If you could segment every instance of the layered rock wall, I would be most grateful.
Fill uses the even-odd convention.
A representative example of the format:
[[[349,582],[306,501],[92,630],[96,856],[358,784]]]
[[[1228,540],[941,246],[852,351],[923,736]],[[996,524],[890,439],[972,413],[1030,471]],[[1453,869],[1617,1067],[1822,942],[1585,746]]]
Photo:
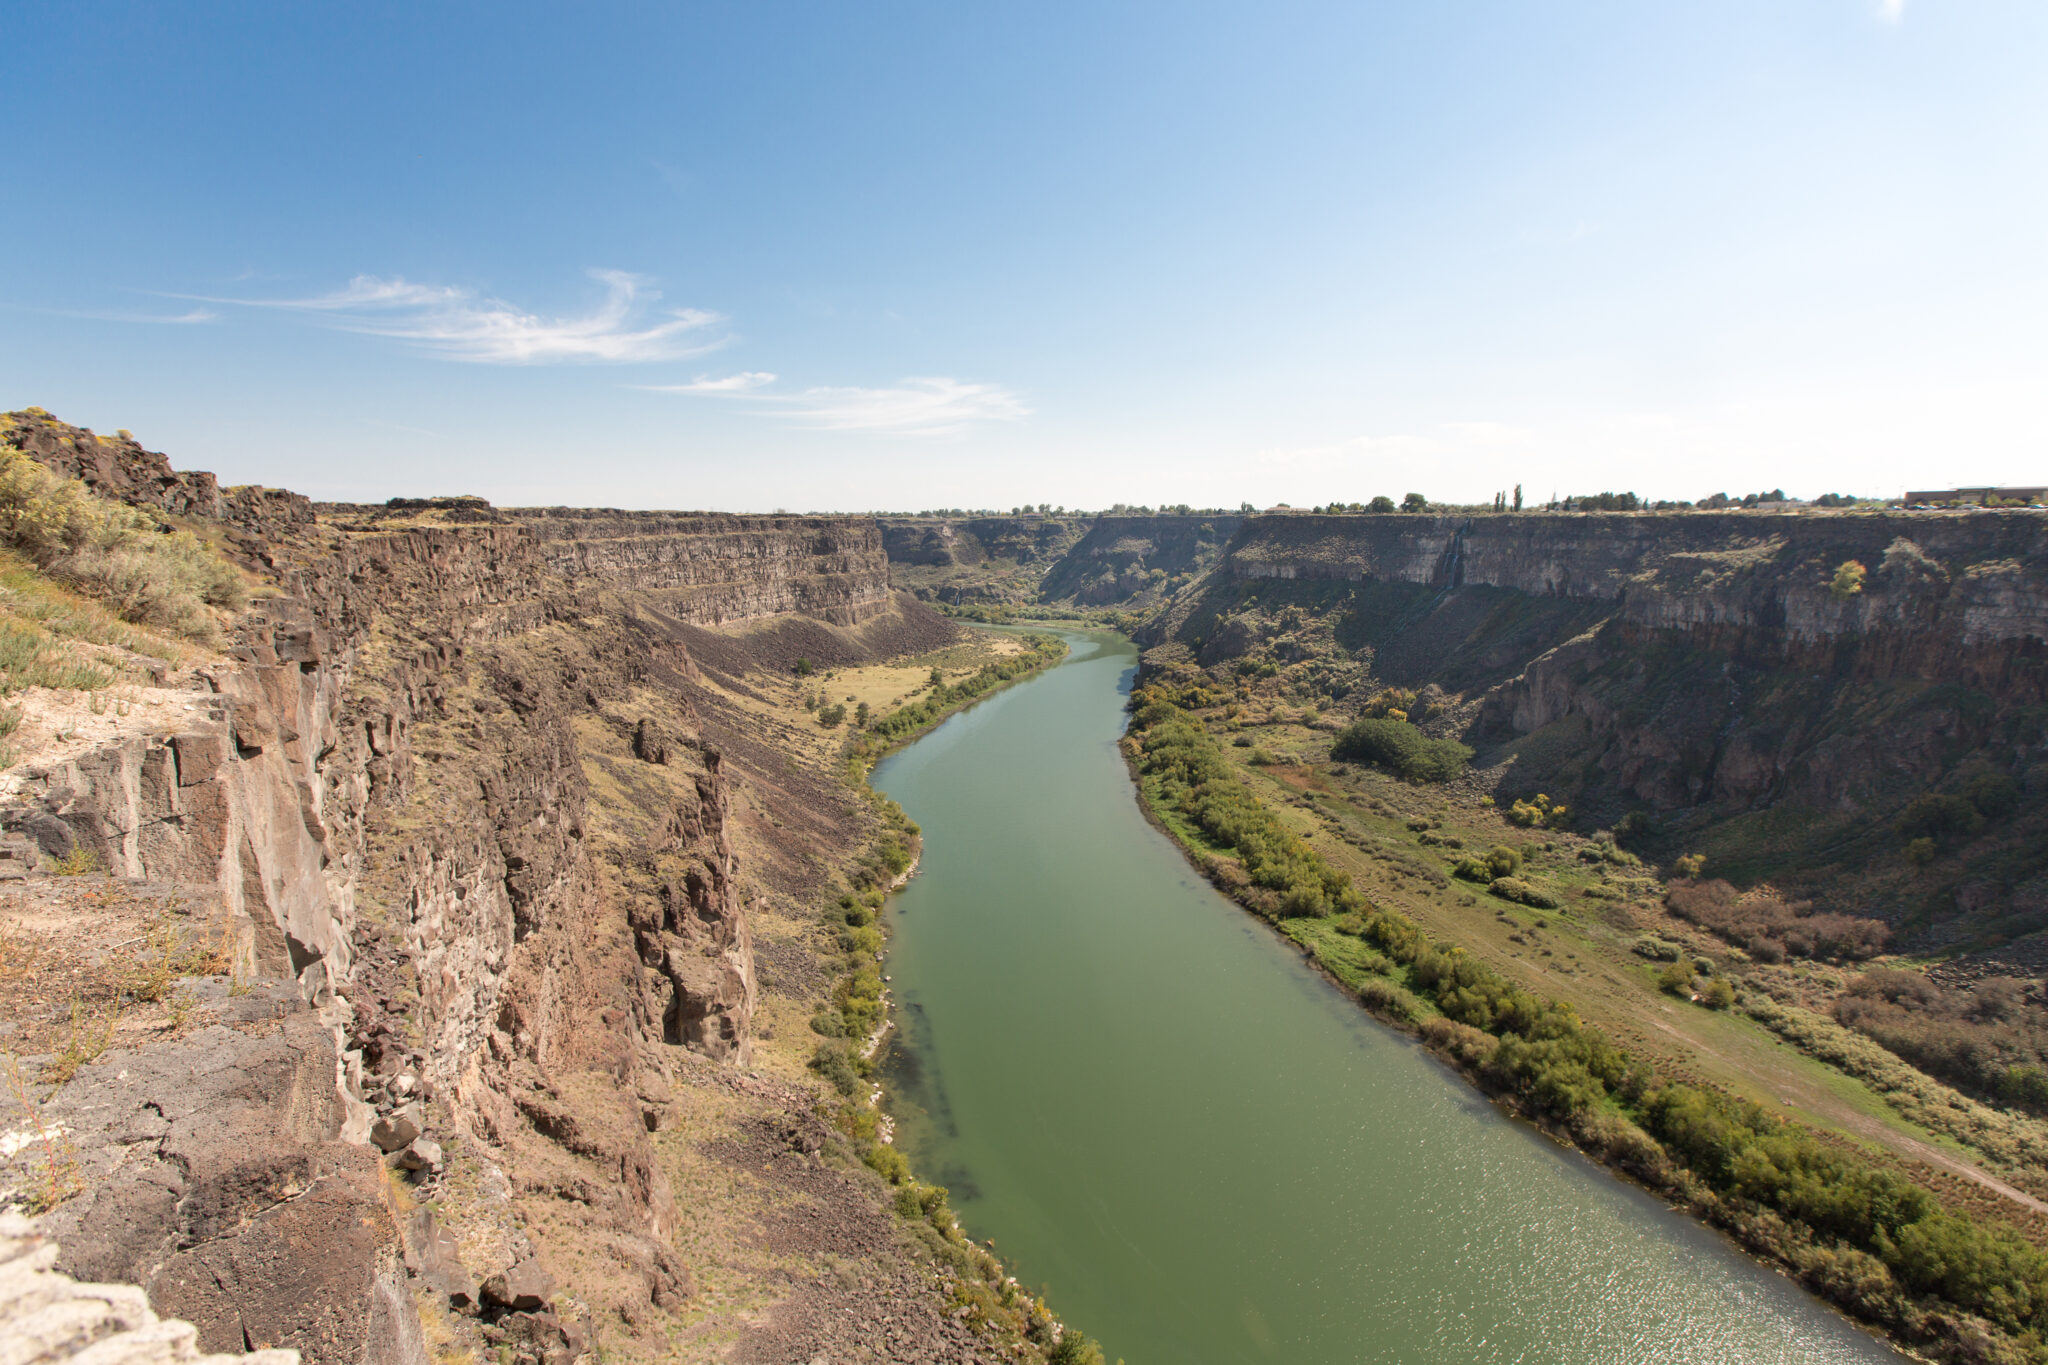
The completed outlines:
[[[889,561],[893,564],[933,567],[974,566],[992,559],[1005,559],[1020,564],[1033,564],[1063,556],[1086,531],[1090,519],[1078,517],[1036,515],[1030,516],[972,518],[883,518],[878,522]]]
[[[1547,791],[1590,820],[1658,829],[1653,855],[1702,852],[1723,874],[1894,923],[1928,947],[1979,936],[2011,938],[2048,928],[2048,516],[2012,508],[1974,512],[1268,515],[1246,520],[1212,574],[1179,595],[1153,628],[1152,666],[1230,668],[1246,657],[1299,671],[1288,686],[1335,695],[1392,685],[1431,692],[1429,728],[1472,744],[1484,779],[1503,799]]]
[[[1126,601],[1166,588],[1171,580],[1208,569],[1244,521],[1236,515],[1160,516],[1100,517],[1047,574],[1042,594],[1049,599],[1069,599],[1081,605],[1104,605]]]
[[[590,583],[649,595],[680,620],[693,625],[722,625],[788,613],[809,613],[839,625],[856,625],[886,610],[889,603],[888,561],[880,529],[872,520],[837,517],[703,515],[552,508],[510,510],[506,515],[537,537],[549,568],[573,584]]]
[[[1527,595],[1613,602],[1615,620],[1642,637],[1666,633],[1737,654],[1765,654],[1814,669],[1846,664],[1873,677],[1908,675],[1970,682],[2016,701],[2042,698],[2048,674],[2048,519],[2036,513],[1989,511],[1959,514],[1524,514],[1471,517],[1285,515],[1249,519],[1224,556],[1221,571],[1227,578],[1401,583],[1444,590],[1489,586]],[[1858,591],[1842,594],[1831,587],[1837,568],[1852,560],[1866,571]]]

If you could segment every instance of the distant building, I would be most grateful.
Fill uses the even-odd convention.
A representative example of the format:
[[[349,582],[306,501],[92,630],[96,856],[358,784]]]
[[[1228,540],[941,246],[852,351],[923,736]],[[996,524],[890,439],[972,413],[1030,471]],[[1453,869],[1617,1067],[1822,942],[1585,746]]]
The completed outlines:
[[[2033,502],[2048,497],[2048,487],[1971,487],[1940,490],[1908,491],[1903,500],[1909,505],[1925,504],[1947,506],[1984,503],[1993,496],[2004,502]]]

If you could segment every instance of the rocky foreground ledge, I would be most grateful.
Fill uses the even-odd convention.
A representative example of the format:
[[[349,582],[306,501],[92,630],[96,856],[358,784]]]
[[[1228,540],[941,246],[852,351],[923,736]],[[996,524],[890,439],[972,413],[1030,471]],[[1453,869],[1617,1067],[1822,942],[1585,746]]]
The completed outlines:
[[[11,1365],[220,1365],[234,1360],[249,1365],[300,1365],[296,1350],[272,1349],[234,1355],[206,1354],[199,1349],[197,1329],[188,1322],[157,1317],[143,1291],[132,1285],[82,1283],[53,1268],[58,1256],[57,1246],[36,1236],[26,1218],[11,1212],[0,1212],[0,1318],[7,1326],[0,1357]]]

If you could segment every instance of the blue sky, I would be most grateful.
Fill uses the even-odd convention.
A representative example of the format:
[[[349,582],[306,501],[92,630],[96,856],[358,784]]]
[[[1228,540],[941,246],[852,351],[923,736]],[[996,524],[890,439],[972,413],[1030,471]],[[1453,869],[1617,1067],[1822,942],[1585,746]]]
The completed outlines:
[[[126,426],[182,465],[339,499],[472,491],[495,501],[766,510],[1359,500],[1380,492],[1477,501],[1520,481],[1531,496],[1625,488],[1676,499],[1781,486],[1796,494],[2048,479],[2048,14],[2035,0],[1727,0],[1723,3],[943,4],[137,6],[15,1],[4,27],[12,62],[0,122],[11,193],[0,227],[0,406],[38,405],[100,430]]]

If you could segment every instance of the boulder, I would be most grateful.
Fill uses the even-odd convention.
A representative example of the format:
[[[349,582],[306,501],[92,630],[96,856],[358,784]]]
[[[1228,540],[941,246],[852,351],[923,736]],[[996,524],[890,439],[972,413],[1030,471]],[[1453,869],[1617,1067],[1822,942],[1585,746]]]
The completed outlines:
[[[417,1104],[409,1103],[376,1120],[371,1129],[371,1140],[382,1152],[391,1153],[409,1147],[423,1132],[423,1117]]]
[[[544,1309],[554,1290],[554,1282],[536,1260],[528,1259],[517,1263],[507,1270],[486,1279],[480,1289],[485,1304],[514,1312],[529,1313]]]
[[[437,1143],[428,1138],[422,1137],[416,1139],[397,1154],[396,1164],[405,1170],[412,1171],[440,1169],[444,1159],[442,1150]]]

